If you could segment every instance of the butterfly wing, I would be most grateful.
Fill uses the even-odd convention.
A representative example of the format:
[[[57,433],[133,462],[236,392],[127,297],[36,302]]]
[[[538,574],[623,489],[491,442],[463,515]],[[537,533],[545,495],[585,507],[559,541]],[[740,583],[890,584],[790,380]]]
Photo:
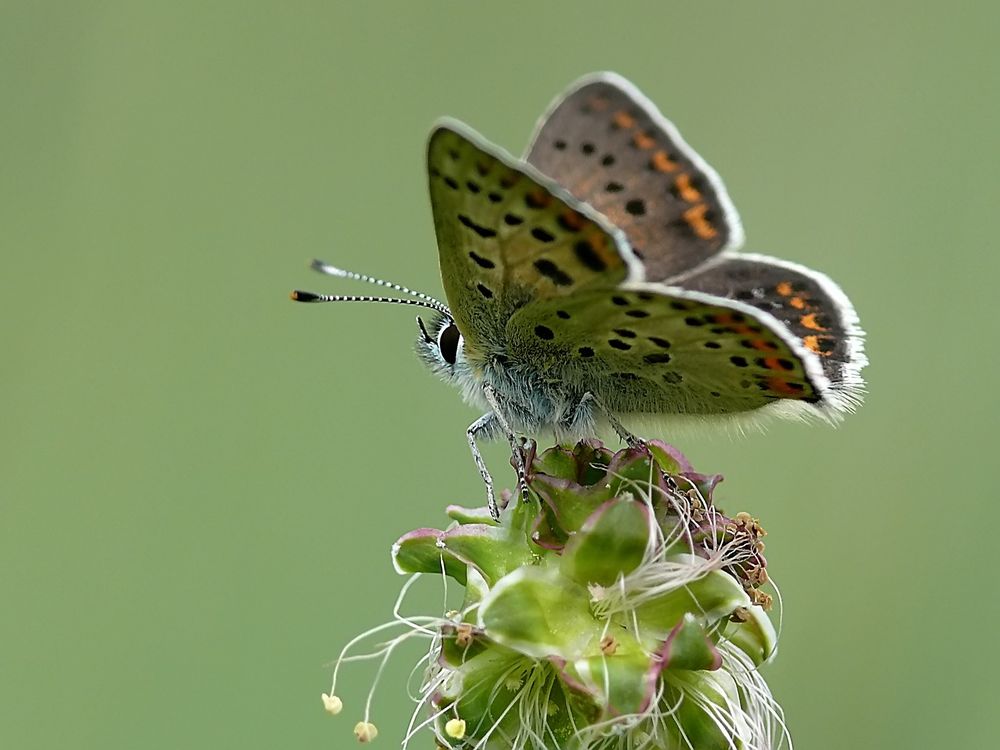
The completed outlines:
[[[610,225],[605,218],[527,165],[492,145],[461,123],[446,119],[433,130],[428,145],[429,187],[442,277],[449,305],[469,351],[489,351],[504,347],[504,330],[513,311],[532,302],[574,295],[589,288],[612,288],[624,281],[642,279],[642,268],[621,231]]]
[[[727,300],[699,292],[656,284],[639,284],[612,290],[590,289],[563,300],[545,300],[525,306],[512,317],[507,332],[513,348],[529,350],[538,366],[561,367],[561,377],[578,392],[592,391],[610,411],[618,415],[636,414],[657,415],[675,414],[716,415],[755,410],[779,402],[797,402],[823,413],[830,386],[815,354],[805,349],[775,318],[741,302]]]
[[[530,163],[609,218],[612,223],[624,230],[631,244],[644,263],[648,280],[663,280],[696,266],[720,251],[741,246],[744,237],[739,218],[717,173],[683,140],[676,128],[626,79],[611,73],[598,73],[579,80],[557,99],[538,123],[526,158]]]
[[[713,261],[674,281],[687,289],[743,302],[778,319],[820,363],[824,376],[831,383],[826,398],[837,411],[850,410],[860,402],[863,386],[860,371],[867,363],[863,348],[863,334],[853,307],[839,286],[825,275],[802,266],[766,256],[751,254],[738,254]]]
[[[536,373],[564,384],[569,392],[595,394],[614,414],[722,414],[755,410],[774,404],[799,404],[831,417],[848,406],[821,351],[834,342],[808,339],[783,322],[792,318],[742,298],[751,278],[737,283],[736,276],[753,271],[725,265],[738,259],[726,256],[707,265],[722,268],[717,275],[697,269],[682,277],[687,287],[644,281],[644,263],[635,257],[624,234],[599,213],[532,168],[493,146],[459,122],[445,121],[433,131],[428,148],[429,181],[443,283],[454,317],[473,359],[492,352],[515,358]],[[825,324],[821,318],[803,320],[800,315],[798,325]]]

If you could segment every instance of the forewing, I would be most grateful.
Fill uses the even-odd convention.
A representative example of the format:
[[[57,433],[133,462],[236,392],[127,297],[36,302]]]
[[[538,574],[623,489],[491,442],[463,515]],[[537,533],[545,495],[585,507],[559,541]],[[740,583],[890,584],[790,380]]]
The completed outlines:
[[[778,321],[746,305],[674,288],[647,285],[645,289],[589,290],[562,300],[549,299],[523,308],[511,319],[507,329],[512,348],[542,371],[556,373],[580,394],[591,391],[615,414],[690,414],[713,415],[754,410],[784,399],[818,404],[825,385],[822,374],[803,357],[804,352],[782,331]]]
[[[503,344],[503,329],[514,310],[531,301],[565,297],[591,288],[612,288],[625,280],[641,278],[642,271],[623,234],[597,213],[527,165],[490,144],[459,122],[445,121],[432,132],[428,147],[429,188],[439,249],[441,271],[448,302],[468,345],[479,347]]]
[[[860,371],[868,363],[863,351],[863,334],[853,307],[841,289],[825,275],[805,267],[765,256],[745,254],[724,258],[692,273],[677,282],[685,288],[743,302],[780,320],[806,350],[818,360],[830,387],[823,399],[834,409],[840,411],[849,410],[859,402],[863,387]]]
[[[581,79],[552,105],[537,127],[526,159],[581,200],[589,203],[627,233],[628,240],[645,265],[647,280],[660,281],[692,268],[721,250],[738,247],[744,239],[739,219],[717,174],[681,137],[676,128],[632,84],[615,74],[603,73]]]

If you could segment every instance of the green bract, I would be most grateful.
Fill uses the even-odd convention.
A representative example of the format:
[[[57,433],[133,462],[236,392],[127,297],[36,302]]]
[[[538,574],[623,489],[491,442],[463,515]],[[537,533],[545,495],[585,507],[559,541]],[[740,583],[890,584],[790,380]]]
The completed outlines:
[[[770,599],[757,588],[767,581],[760,526],[745,513],[729,519],[712,506],[711,495],[719,477],[695,474],[682,455],[660,442],[614,454],[593,440],[570,448],[558,447],[529,458],[529,499],[509,503],[498,524],[483,510],[449,507],[453,524],[445,530],[420,529],[403,536],[393,547],[393,560],[399,572],[445,574],[466,586],[464,605],[437,629],[424,688],[439,745],[451,748],[582,750],[589,748],[772,748],[785,737],[779,710],[756,670],[776,649],[775,632],[764,610]]]

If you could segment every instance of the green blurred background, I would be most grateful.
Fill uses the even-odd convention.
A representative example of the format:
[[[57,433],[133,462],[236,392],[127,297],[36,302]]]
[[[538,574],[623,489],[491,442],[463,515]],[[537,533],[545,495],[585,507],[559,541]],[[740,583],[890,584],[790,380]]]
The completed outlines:
[[[422,156],[429,124],[443,113],[458,116],[513,152],[522,150],[537,115],[568,82],[589,70],[614,69],[636,81],[724,176],[748,230],[748,247],[824,269],[852,295],[869,333],[869,402],[839,430],[785,423],[739,441],[711,431],[676,440],[703,471],[723,471],[722,505],[760,515],[770,532],[767,555],[786,602],[782,651],[767,673],[801,748],[994,747],[1000,656],[988,640],[1000,614],[995,576],[996,292],[1000,258],[996,250],[997,7],[996,3],[765,3],[399,3],[3,2],[0,6],[0,295],[3,353],[0,363],[0,746],[5,748],[348,747],[373,665],[347,670],[344,716],[331,720],[320,708],[332,656],[354,632],[387,619],[399,584],[389,564],[389,543],[412,526],[443,524],[444,503],[479,501],[483,492],[462,432],[475,415],[412,356],[413,314],[390,306],[305,307],[287,301],[290,288],[367,291],[312,275],[305,264],[313,255],[440,293]],[[402,685],[413,650],[391,667],[374,706],[382,747],[397,746],[410,708]],[[440,591],[428,581],[410,608],[437,611]],[[506,484],[505,451],[495,445],[487,458]]]

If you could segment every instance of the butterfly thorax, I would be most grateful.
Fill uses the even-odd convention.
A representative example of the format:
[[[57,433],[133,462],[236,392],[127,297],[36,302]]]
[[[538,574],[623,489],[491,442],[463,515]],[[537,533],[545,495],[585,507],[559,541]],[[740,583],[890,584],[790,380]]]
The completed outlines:
[[[595,435],[593,404],[584,380],[574,377],[571,359],[548,350],[539,350],[515,336],[500,341],[485,351],[465,350],[468,378],[459,377],[459,384],[469,402],[484,408],[488,406],[482,390],[487,384],[495,392],[505,417],[515,430],[528,434],[551,432],[559,439],[573,439]]]

